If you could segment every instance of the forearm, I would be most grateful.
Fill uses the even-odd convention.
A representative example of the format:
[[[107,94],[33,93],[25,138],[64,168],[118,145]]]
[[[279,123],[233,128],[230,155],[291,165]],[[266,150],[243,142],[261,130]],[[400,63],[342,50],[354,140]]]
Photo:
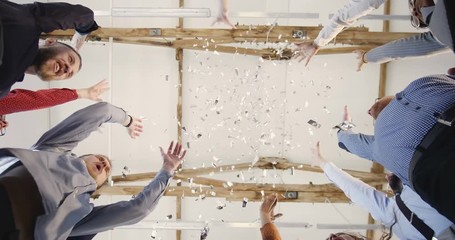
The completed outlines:
[[[339,147],[347,151],[360,157],[365,158],[370,160],[374,160],[373,154],[373,150],[374,136],[357,133],[352,132],[352,130],[345,130],[347,131],[340,130],[337,134]]]
[[[353,177],[347,173],[337,167],[332,163],[328,162],[330,163],[326,163],[321,167],[329,180],[339,187],[354,204],[358,205],[366,210],[372,214],[374,218],[382,222],[389,222],[389,218],[394,216],[389,216],[387,210],[388,200],[387,196],[383,193],[378,191],[374,188],[367,184]]]
[[[123,226],[137,223],[151,213],[158,203],[159,200],[163,195],[170,182],[171,176],[168,172],[161,170],[153,180],[145,187],[143,191],[134,198],[128,201],[124,201],[102,206],[95,207],[92,212],[88,215],[76,225],[71,233],[71,236],[75,236],[92,234],[112,229],[119,226]]]
[[[364,58],[366,62],[377,63],[383,63],[399,59],[411,57],[428,56],[441,53],[443,52],[450,51],[450,48],[442,44],[434,38],[430,32],[426,32],[421,34],[415,35],[405,38],[393,41],[378,47],[372,49],[365,54]]]
[[[281,238],[278,230],[276,227],[273,223],[266,223],[268,224],[264,224],[260,230],[261,230],[262,240],[281,240]]]
[[[43,150],[46,149],[52,149],[56,151],[69,151],[76,147],[78,143],[89,136],[94,131],[100,127],[104,123],[116,123],[123,124],[127,120],[128,116],[124,110],[102,101],[101,103],[93,104],[74,113],[44,134],[32,148]]]
[[[4,98],[0,99],[0,115],[9,114],[17,112],[27,111],[34,110],[51,107],[65,103],[77,99],[77,94],[75,90],[63,88],[64,89],[47,89],[43,90],[33,91],[22,89],[17,89],[13,90]]]
[[[40,3],[36,2],[32,4],[25,4],[33,16],[37,19],[36,24],[41,28],[43,32],[50,32],[54,30],[58,30],[75,29],[78,33],[87,34],[99,28],[99,27],[94,20],[94,15],[93,11],[86,7],[81,5],[74,5],[66,3]]]
[[[323,27],[314,42],[317,46],[321,47],[326,45],[340,33],[345,27],[349,27],[354,23],[360,18],[368,14],[372,11],[378,8],[383,4],[385,0],[351,0],[351,1],[331,17],[330,22]]]

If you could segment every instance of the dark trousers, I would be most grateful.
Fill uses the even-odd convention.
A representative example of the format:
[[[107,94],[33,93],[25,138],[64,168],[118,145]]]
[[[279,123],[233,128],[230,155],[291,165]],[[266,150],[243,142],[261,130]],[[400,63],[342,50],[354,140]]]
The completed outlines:
[[[15,240],[19,239],[20,233],[16,228],[14,217],[12,209],[7,190],[3,186],[0,179],[0,236],[0,240]],[[93,239],[96,234],[91,235],[72,237],[66,238],[69,240],[89,240]],[[3,172],[0,176],[4,175],[17,167],[22,166],[22,162],[17,162]]]
[[[11,205],[6,191],[2,185],[0,183],[0,236],[0,240],[14,240],[18,239],[18,232],[16,231],[13,214],[11,210]]]
[[[418,159],[412,172],[412,184],[414,189],[421,197],[425,201],[435,208],[438,212],[446,217],[454,223],[455,223],[455,127],[450,127],[452,128],[445,129],[434,141],[421,157]]]

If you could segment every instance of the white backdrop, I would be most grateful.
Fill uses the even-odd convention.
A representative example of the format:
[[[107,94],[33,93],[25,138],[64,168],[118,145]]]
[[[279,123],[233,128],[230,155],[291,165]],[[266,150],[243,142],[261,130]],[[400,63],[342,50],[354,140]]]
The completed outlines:
[[[368,64],[361,72],[355,72],[356,62],[354,54],[315,56],[307,68],[296,61],[263,61],[256,57],[184,50],[183,121],[183,143],[190,147],[184,167],[189,168],[250,162],[256,157],[278,156],[300,163],[311,163],[310,147],[321,140],[323,154],[342,168],[369,171],[372,163],[349,154],[337,148],[336,134],[330,128],[340,122],[343,106],[347,104],[359,131],[372,133],[372,120],[366,112],[378,94],[379,65]],[[125,165],[134,173],[158,170],[161,164],[158,146],[167,146],[168,142],[177,138],[177,124],[176,115],[178,66],[173,49],[132,45],[88,42],[82,49],[83,67],[79,74],[69,81],[46,83],[28,75],[24,82],[13,87],[38,89],[52,87],[84,88],[106,78],[110,83],[110,90],[103,95],[103,99],[123,108],[133,115],[145,117],[145,132],[138,140],[129,139],[123,127],[106,125],[74,149],[77,154],[95,152],[109,155],[114,160],[114,174],[118,176]],[[248,1],[230,0],[231,12],[312,12],[321,14],[319,19],[273,19],[255,18],[231,19],[242,24],[316,25],[326,23],[329,15],[345,4],[346,0],[303,0],[252,0]],[[6,136],[0,138],[0,146],[29,147],[46,130],[59,122],[73,112],[91,103],[85,100],[79,100],[49,109],[9,115],[10,126]],[[276,210],[285,216],[277,221],[337,224],[367,224],[367,213],[358,207],[348,204],[279,203]],[[207,199],[202,201],[187,197],[183,199],[182,219],[190,221],[226,221],[257,222],[260,203],[249,203],[243,209],[240,202],[227,202],[223,199]],[[387,94],[394,94],[416,78],[433,73],[443,73],[455,63],[454,55],[449,53],[428,58],[399,61],[389,64]],[[262,171],[244,172],[249,177],[244,181],[235,174],[224,174],[218,178],[235,182],[304,183],[322,183],[327,181],[322,174],[300,173],[293,175],[288,171],[269,171],[264,175]],[[121,18],[99,17],[96,22],[105,27],[176,27],[177,18]],[[126,1],[67,1],[83,4],[97,11],[107,11],[112,7],[178,7],[178,1],[156,1],[134,0]],[[228,228],[218,227],[210,230],[208,239],[226,240],[235,239],[260,239],[259,229],[250,228]],[[319,230],[313,227],[303,229],[285,228],[280,230],[283,239],[325,239],[333,230]],[[150,239],[154,228],[152,223],[149,230],[119,229],[97,235],[96,239]],[[175,217],[175,198],[164,197],[146,220],[164,220],[171,214]],[[214,18],[185,19],[184,26],[190,28],[210,28]],[[215,17],[218,10],[217,1],[186,0],[186,7],[209,7]],[[406,2],[394,0],[392,4],[392,14],[408,14]],[[407,21],[391,23],[392,31],[414,31]],[[175,239],[175,230],[157,230],[156,239]],[[359,21],[358,25],[365,24],[372,31],[382,30],[380,21]],[[101,197],[94,204],[103,204],[131,197]],[[199,239],[199,231],[183,231],[183,240]],[[311,119],[321,124],[321,128],[314,128],[306,122]],[[223,210],[217,209],[218,203],[227,203]],[[382,14],[382,8],[375,13]],[[227,26],[214,25],[223,28]]]

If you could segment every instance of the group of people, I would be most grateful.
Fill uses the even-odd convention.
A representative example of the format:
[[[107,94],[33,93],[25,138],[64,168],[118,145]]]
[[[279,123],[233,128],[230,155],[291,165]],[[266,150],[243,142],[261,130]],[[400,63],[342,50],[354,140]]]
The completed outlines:
[[[413,81],[402,91],[393,96],[382,97],[368,110],[368,114],[375,119],[374,136],[354,132],[349,112],[346,105],[341,125],[337,125],[339,147],[353,154],[380,164],[392,173],[386,176],[390,187],[394,193],[394,197],[389,197],[384,193],[349,175],[324,158],[321,153],[319,143],[312,149],[316,163],[323,171],[330,181],[336,185],[350,198],[352,202],[369,211],[373,217],[390,230],[380,238],[389,240],[394,233],[399,239],[455,239],[455,198],[453,192],[455,185],[452,172],[455,168],[455,68],[450,68],[446,74],[426,76]],[[409,0],[408,4],[411,11],[411,24],[418,28],[428,28],[429,31],[410,37],[394,41],[366,52],[359,50],[355,51],[359,62],[357,68],[358,72],[365,63],[382,63],[407,57],[426,56],[442,52],[453,52],[455,31],[454,2],[449,0]],[[313,42],[296,44],[296,57],[307,64],[316,53],[346,27],[351,25],[359,18],[366,15],[383,4],[385,0],[351,0],[348,4],[331,18],[330,22],[322,28],[318,36]],[[265,198],[260,210],[260,214],[263,224],[261,231],[264,240],[272,240],[281,239],[278,230],[271,222],[274,217],[273,210],[278,197],[272,195]],[[347,240],[366,239],[366,237],[345,233],[336,233],[326,238],[332,240]]]
[[[423,77],[414,81],[400,93],[382,98],[371,107],[369,113],[376,121],[374,136],[354,132],[347,107],[338,131],[339,146],[346,151],[379,163],[393,173],[387,177],[396,196],[391,197],[352,177],[326,160],[320,153],[319,144],[313,150],[316,161],[329,179],[345,192],[351,200],[368,210],[374,217],[390,229],[389,239],[394,232],[400,239],[455,239],[455,196],[452,192],[455,186],[451,172],[454,167],[453,121],[455,117],[455,76],[450,73]],[[141,119],[128,115],[125,110],[102,101],[77,111],[48,131],[29,149],[0,148],[0,239],[92,239],[97,233],[139,221],[149,214],[157,204],[186,153],[180,144],[171,143],[167,150],[160,149],[163,161],[162,167],[156,176],[134,199],[96,207],[90,203],[90,196],[106,182],[112,168],[109,158],[101,154],[75,155],[72,151],[78,144],[104,123],[118,123],[125,127],[130,137],[138,137],[143,132]],[[19,4],[4,0],[0,0],[0,115],[48,107],[81,98],[99,101],[99,97],[107,88],[106,80],[84,89],[50,89],[35,91],[20,89],[11,90],[12,85],[23,80],[25,74],[35,75],[45,81],[68,79],[79,72],[83,64],[78,51],[89,33],[99,28],[94,19],[93,11],[83,6],[64,3],[45,3]],[[418,56],[453,50],[454,20],[453,14],[454,4],[452,0],[409,0],[412,24],[416,27],[428,27],[429,31],[412,37],[395,41],[367,52],[357,51],[359,61],[358,70],[367,62],[383,62],[406,57]],[[335,15],[313,42],[296,44],[295,55],[307,64],[320,48],[327,44],[342,30],[381,5],[386,0],[351,0],[348,4]],[[265,198],[260,210],[263,226],[261,230],[264,239],[281,239],[272,221],[281,215],[272,213],[278,198],[272,195]],[[40,40],[41,33],[59,29],[76,29],[70,45],[50,39]],[[228,18],[227,1],[222,1],[221,10],[216,22],[223,22],[235,28]],[[332,234],[328,239],[357,239],[359,237],[345,233]],[[0,121],[1,130],[9,125],[3,117]]]
[[[187,151],[178,143],[171,142],[166,152],[160,148],[163,163],[161,169],[150,183],[133,199],[96,207],[90,201],[91,195],[106,182],[112,169],[110,158],[102,154],[86,154],[78,157],[72,151],[78,144],[105,123],[117,123],[125,127],[130,137],[134,138],[140,136],[142,129],[141,119],[128,115],[125,110],[105,102],[100,102],[77,111],[48,131],[29,149],[0,148],[0,240],[59,239],[88,240],[93,238],[97,233],[125,225],[136,223],[144,218],[154,209],[169,183],[175,171],[181,163]],[[0,53],[1,58],[0,73],[0,115],[54,106],[80,98],[100,101],[99,97],[107,88],[107,82],[103,80],[93,86],[83,89],[48,89],[36,91],[17,89],[10,91],[13,84],[23,80],[25,74],[35,75],[45,81],[50,81],[67,79],[78,73],[82,66],[82,60],[78,51],[87,35],[98,28],[93,11],[84,6],[65,3],[45,3],[19,4],[4,0],[0,0]],[[40,40],[41,33],[58,29],[76,29],[71,46],[51,39]],[[2,118],[0,125],[2,129],[8,126],[8,121]]]

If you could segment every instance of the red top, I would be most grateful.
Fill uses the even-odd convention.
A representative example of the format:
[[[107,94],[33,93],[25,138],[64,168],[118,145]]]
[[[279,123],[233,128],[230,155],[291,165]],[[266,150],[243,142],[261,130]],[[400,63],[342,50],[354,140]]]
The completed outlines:
[[[8,114],[18,112],[25,111],[34,110],[51,107],[57,105],[65,103],[71,101],[76,100],[78,97],[76,90],[72,89],[63,88],[61,89],[47,89],[43,90],[33,91],[22,89],[17,89],[10,91],[8,95],[1,99],[0,100],[0,115]]]

